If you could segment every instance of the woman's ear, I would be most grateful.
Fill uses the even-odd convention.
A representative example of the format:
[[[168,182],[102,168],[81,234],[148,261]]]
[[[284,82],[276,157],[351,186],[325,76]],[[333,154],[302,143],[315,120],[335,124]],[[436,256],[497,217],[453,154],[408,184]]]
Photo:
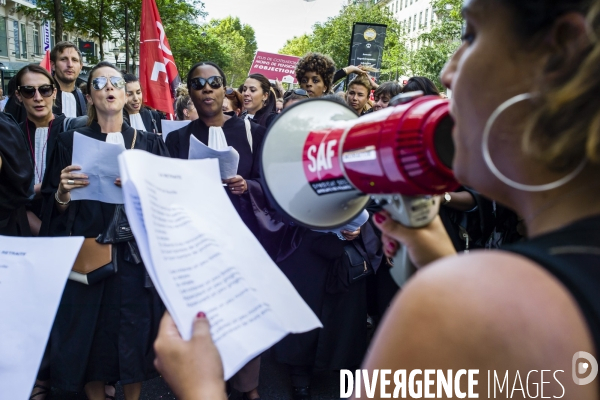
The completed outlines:
[[[572,74],[579,66],[582,59],[586,54],[591,44],[590,35],[590,27],[586,18],[583,14],[575,12],[569,12],[557,18],[549,32],[547,33],[545,41],[549,48],[549,55],[546,61],[544,72],[544,81],[551,82],[561,79]]]

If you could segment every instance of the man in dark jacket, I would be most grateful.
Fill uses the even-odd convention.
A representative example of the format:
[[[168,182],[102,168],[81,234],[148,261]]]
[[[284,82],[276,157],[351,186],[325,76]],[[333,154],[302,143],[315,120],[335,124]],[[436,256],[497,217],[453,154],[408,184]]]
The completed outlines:
[[[76,85],[76,81],[82,69],[82,55],[80,51],[74,43],[67,41],[63,41],[56,44],[50,54],[52,72],[57,84],[57,96],[55,104],[53,108],[53,113],[58,115],[63,114],[68,117],[75,117],[87,115],[87,104],[84,96]]]

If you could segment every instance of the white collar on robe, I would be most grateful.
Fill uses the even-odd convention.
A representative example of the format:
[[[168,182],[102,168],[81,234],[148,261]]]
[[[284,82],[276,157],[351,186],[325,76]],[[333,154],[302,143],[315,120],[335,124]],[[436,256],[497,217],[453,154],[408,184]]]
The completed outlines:
[[[72,118],[77,117],[77,105],[75,97],[73,93],[61,91],[62,110],[63,114],[67,117]]]
[[[143,121],[142,117],[140,113],[135,113],[137,114],[129,114],[129,116],[130,126],[138,130],[146,131],[146,128],[143,122]]]
[[[124,138],[121,132],[112,132],[107,134],[106,143],[119,144],[123,146],[125,149],[125,145]]]
[[[228,146],[222,127],[214,127],[212,125],[209,129],[208,143],[208,147],[217,150],[227,150]]]

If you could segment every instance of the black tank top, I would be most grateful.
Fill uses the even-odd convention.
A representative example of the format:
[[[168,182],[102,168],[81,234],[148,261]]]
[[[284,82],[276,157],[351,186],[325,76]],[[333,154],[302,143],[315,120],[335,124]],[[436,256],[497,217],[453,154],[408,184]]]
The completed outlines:
[[[534,238],[526,242],[514,244],[505,247],[504,250],[520,254],[536,262],[553,275],[569,290],[577,302],[586,320],[588,327],[591,332],[596,350],[596,354],[600,354],[600,215],[583,219],[554,232]]]

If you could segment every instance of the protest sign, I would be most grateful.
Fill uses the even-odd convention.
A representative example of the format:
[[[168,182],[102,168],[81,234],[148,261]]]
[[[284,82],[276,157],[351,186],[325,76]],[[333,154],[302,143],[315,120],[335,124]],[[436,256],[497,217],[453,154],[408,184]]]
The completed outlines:
[[[259,51],[256,54],[249,72],[249,74],[259,73],[271,80],[278,80],[285,83],[298,83],[295,77],[295,67],[300,57],[293,56],[270,53]]]

